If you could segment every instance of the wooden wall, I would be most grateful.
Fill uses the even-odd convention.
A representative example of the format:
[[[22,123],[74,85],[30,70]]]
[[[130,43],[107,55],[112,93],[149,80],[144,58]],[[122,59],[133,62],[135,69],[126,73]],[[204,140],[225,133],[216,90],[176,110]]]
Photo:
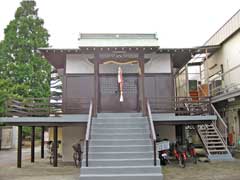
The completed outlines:
[[[67,113],[79,113],[84,112],[84,113],[88,112],[90,99],[91,100],[94,96],[94,75],[92,74],[76,74],[72,75],[66,75],[65,77],[63,102],[64,104],[64,112]]]

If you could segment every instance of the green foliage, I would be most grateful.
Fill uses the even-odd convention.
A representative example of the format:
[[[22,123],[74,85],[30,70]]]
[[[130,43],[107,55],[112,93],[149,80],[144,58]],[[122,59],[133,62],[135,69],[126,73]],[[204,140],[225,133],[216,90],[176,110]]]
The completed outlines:
[[[47,30],[43,27],[44,21],[38,17],[38,9],[36,9],[36,2],[33,0],[23,0],[20,4],[15,13],[15,19],[12,20],[5,29],[4,32],[5,35],[4,39],[0,44],[0,112],[0,116],[3,115],[4,107],[3,101],[8,98],[13,97],[48,97],[50,94],[50,74],[51,68],[47,61],[41,57],[40,53],[38,52],[38,48],[48,46],[48,41],[49,35]]]
[[[28,127],[24,126],[22,130],[23,130],[22,134],[23,132],[23,138],[25,139],[29,139],[27,138],[31,137],[32,129],[32,127]],[[40,139],[41,137],[41,128],[40,127],[36,127],[35,130],[35,137],[36,139]]]

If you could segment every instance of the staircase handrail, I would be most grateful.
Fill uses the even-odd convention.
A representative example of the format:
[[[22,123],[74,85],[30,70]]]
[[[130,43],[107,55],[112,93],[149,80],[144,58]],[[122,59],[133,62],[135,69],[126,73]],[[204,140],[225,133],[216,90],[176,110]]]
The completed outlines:
[[[86,167],[88,167],[88,158],[89,146],[90,134],[92,122],[93,108],[93,101],[91,100],[89,108],[88,120],[86,132],[86,138],[85,136],[86,142]]]
[[[158,165],[157,164],[156,153],[156,135],[154,126],[152,116],[150,105],[149,100],[145,101],[147,102],[147,111],[149,126],[151,134],[151,136],[153,143],[154,160],[154,166]]]
[[[215,123],[212,124],[214,125],[216,129],[219,133],[222,139],[226,146],[227,142],[227,126],[223,119],[219,113],[216,109],[213,104],[211,104],[212,110],[213,108],[214,113],[218,118],[220,121],[219,121],[224,127],[224,135],[220,132],[216,124],[216,120]]]

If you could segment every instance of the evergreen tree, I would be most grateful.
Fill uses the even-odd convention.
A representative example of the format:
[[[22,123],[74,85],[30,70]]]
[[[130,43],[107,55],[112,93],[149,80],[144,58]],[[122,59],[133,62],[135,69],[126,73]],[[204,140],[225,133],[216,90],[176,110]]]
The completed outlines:
[[[15,13],[15,17],[7,26],[4,31],[4,40],[0,44],[0,77],[1,91],[5,92],[0,95],[5,97],[0,97],[0,106],[1,104],[1,99],[11,96],[32,97],[48,97],[50,94],[50,74],[51,68],[47,61],[41,57],[40,53],[38,52],[38,48],[48,46],[48,41],[49,35],[47,30],[43,27],[44,21],[38,17],[38,10],[36,7],[36,2],[33,0],[23,0],[20,4]],[[0,109],[0,115],[1,113],[1,107]]]

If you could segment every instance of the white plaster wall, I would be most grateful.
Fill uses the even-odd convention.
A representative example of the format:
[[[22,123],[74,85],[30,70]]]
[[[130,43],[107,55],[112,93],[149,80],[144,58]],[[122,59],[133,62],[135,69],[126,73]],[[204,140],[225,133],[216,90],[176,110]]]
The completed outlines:
[[[171,73],[171,61],[170,54],[166,54],[168,53],[164,54],[152,54],[148,56],[145,57],[148,58],[152,58],[146,63],[145,64],[144,69],[145,73]]]
[[[175,126],[173,125],[162,125],[155,127],[156,133],[156,135],[159,134],[159,137],[162,139],[168,139],[168,140],[173,142],[176,141],[176,137]]]
[[[69,74],[77,74],[75,73],[82,74],[93,74],[94,72],[94,64],[93,64],[87,59],[92,58],[93,58],[93,55],[83,54],[67,54],[66,57],[66,73]]]
[[[73,156],[72,158],[73,152],[72,145],[77,142],[81,139],[85,139],[85,131],[86,127],[82,125],[82,126],[67,127],[63,127],[62,129],[63,137],[63,161],[66,162],[73,162]],[[82,145],[82,152],[83,150],[83,143]]]
[[[13,133],[12,131],[12,148],[15,148],[13,149],[17,148],[17,144],[18,140],[17,142],[18,137],[17,139],[18,131],[18,127],[17,126],[13,126],[12,129]]]
[[[205,62],[205,69],[208,67],[209,70],[208,71],[209,76],[213,75],[214,74],[219,71],[220,71],[220,65],[223,64],[223,66],[224,72],[225,72],[234,67],[240,64],[240,31],[233,36],[225,42],[220,50],[219,50]],[[240,68],[236,69],[238,70],[231,71],[233,72],[227,74],[224,78],[225,79],[224,81],[225,85],[228,85],[234,83],[238,83],[240,82],[239,80]],[[209,69],[210,68],[214,66],[216,64],[218,65],[212,69]],[[205,70],[205,77],[207,77],[207,71]]]

